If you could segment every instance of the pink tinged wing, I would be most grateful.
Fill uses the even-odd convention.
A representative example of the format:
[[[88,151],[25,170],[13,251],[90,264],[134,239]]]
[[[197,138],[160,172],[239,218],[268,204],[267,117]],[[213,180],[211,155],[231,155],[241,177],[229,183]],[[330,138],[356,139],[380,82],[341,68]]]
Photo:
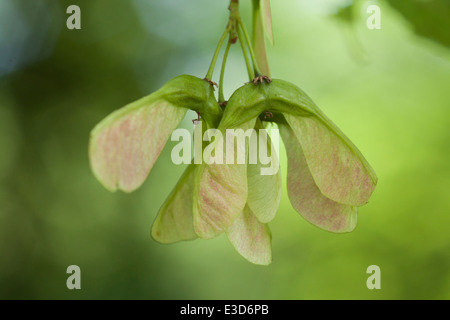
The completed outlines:
[[[174,189],[162,206],[154,223],[152,229],[152,237],[158,242],[166,244],[182,241],[196,239],[197,237],[194,231],[193,224],[193,201],[195,174],[198,165],[190,164],[182,176]]]
[[[210,165],[202,165],[200,169],[200,174],[197,191],[194,196],[194,226],[196,234],[201,238],[208,239],[213,238],[224,232],[237,216],[244,208],[247,196],[247,186],[245,165],[239,165],[214,164]]]
[[[248,152],[248,143],[243,146],[235,143],[235,155],[233,163],[227,165],[227,160],[226,143],[223,139],[229,140],[226,132],[222,130],[222,135],[212,143],[224,148],[217,148],[215,152],[221,152],[222,164],[213,163],[208,165],[208,159],[204,159],[205,164],[202,164],[197,175],[196,184],[194,195],[194,228],[197,235],[201,238],[208,239],[213,238],[224,232],[233,222],[237,216],[241,213],[245,206],[247,199],[247,164],[238,164],[236,155],[240,152]],[[254,127],[256,119],[254,119],[239,127],[244,131]]]
[[[285,118],[293,130],[302,148],[307,164],[316,183],[322,194],[334,201],[345,204],[356,206],[360,206],[367,203],[377,183],[377,179],[373,170],[359,151],[341,131],[332,123],[328,119],[315,116],[303,117],[285,114]]]
[[[226,232],[229,240],[237,251],[247,260],[255,264],[264,265],[268,265],[272,262],[271,239],[271,234],[267,225],[260,222],[247,205],[243,211],[234,221],[232,225],[228,228]]]
[[[357,208],[353,206],[342,204],[334,201],[324,196],[317,186],[311,174],[300,144],[293,131],[286,125],[280,125],[279,126],[281,136],[285,144],[288,160],[288,164],[287,185],[289,198],[293,207],[308,221],[317,226],[326,230],[337,233],[350,232],[355,228],[357,221]]]
[[[279,160],[272,159],[272,162],[276,162],[278,166],[278,170],[276,174],[272,175],[262,175],[261,172],[262,165],[258,158],[257,164],[249,164],[247,169],[248,187],[248,194],[247,205],[261,222],[266,223],[270,222],[276,215],[281,200],[282,190],[281,170],[279,170]],[[269,135],[267,135],[267,149],[270,150],[272,158],[279,158],[272,144]]]
[[[128,192],[134,191],[143,183],[165,145],[170,135],[182,120],[187,110],[183,108],[178,108],[161,99],[153,99],[151,95],[131,104],[113,113],[97,125],[91,133],[89,149],[90,164],[97,179],[109,190],[114,191],[118,189]]]

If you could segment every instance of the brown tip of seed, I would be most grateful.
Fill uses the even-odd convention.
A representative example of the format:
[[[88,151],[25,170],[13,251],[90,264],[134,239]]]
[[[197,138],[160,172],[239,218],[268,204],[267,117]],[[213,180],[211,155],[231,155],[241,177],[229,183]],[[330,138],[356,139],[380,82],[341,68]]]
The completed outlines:
[[[228,102],[229,101],[222,101],[224,102],[220,102],[219,105],[221,108],[227,107],[226,106]]]
[[[210,85],[218,87],[218,84],[207,78],[204,78],[204,80],[208,82]]]
[[[265,81],[270,84],[272,81],[272,79],[270,77],[266,76],[258,76],[253,79],[253,84],[256,85],[259,83],[261,84]]]

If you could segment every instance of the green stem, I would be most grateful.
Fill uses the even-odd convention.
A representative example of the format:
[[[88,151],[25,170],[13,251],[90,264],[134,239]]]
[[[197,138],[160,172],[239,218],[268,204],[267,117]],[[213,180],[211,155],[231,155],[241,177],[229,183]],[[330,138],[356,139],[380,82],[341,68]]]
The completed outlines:
[[[250,40],[249,35],[247,31],[245,26],[240,18],[239,17],[238,21],[240,28],[244,33],[245,39],[247,44],[249,48],[251,57],[255,72],[258,75],[262,75],[262,74],[259,68],[253,48],[252,43]]]
[[[215,67],[220,51],[226,38],[230,31],[230,28],[227,27],[227,28],[223,34],[219,41],[219,43],[216,49],[210,66],[209,69],[205,78],[211,80]]]
[[[253,47],[257,61],[259,67],[264,76],[270,76],[270,69],[268,60],[266,40],[266,36],[265,25],[268,21],[264,21],[268,17],[262,18],[267,13],[262,11],[263,9],[267,10],[269,8],[262,8],[261,3],[264,1],[258,0],[252,0],[253,16]],[[271,32],[270,33],[271,44],[273,41],[273,36]],[[264,2],[268,5],[268,0]],[[270,22],[270,29],[271,27],[271,20]]]
[[[224,77],[225,69],[229,52],[230,48],[232,44],[230,38],[230,40],[227,45],[224,55],[222,63],[221,74],[220,72],[219,89],[219,102],[224,102],[225,100],[223,90]]]
[[[244,38],[242,34],[241,28],[238,28],[238,35],[239,41],[241,45],[243,52],[244,58],[246,63],[248,74],[251,82],[255,77],[255,74],[250,61],[246,47],[246,44]]]

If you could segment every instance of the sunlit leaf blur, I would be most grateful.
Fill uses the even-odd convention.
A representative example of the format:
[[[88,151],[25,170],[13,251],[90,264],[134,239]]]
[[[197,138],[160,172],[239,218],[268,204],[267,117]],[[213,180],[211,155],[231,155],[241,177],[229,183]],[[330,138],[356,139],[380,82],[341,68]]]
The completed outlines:
[[[228,19],[228,1],[79,0],[82,30],[68,30],[66,8],[74,2],[66,0],[0,0],[0,299],[53,299],[368,299],[450,299],[450,293],[450,147],[450,61],[447,1],[407,1],[415,5],[401,6],[399,1],[358,1],[350,8],[350,1],[311,0],[280,0],[271,2],[274,43],[268,52],[272,77],[285,79],[301,87],[359,148],[378,174],[378,185],[368,205],[359,209],[357,228],[350,234],[335,234],[324,231],[307,222],[291,207],[286,188],[286,153],[280,147],[280,159],[283,177],[283,194],[279,211],[269,225],[273,235],[273,263],[267,267],[252,265],[236,253],[224,234],[214,241],[197,240],[163,246],[151,239],[151,228],[159,209],[186,168],[172,164],[169,152],[175,143],[169,141],[142,187],[132,194],[107,192],[92,174],[88,159],[89,132],[107,114],[158,89],[170,79],[180,74],[204,77],[215,47]],[[232,48],[227,67],[225,93],[227,97],[248,79],[239,48]],[[369,30],[366,25],[368,3],[381,6],[382,30]],[[368,290],[366,268],[371,265],[381,266],[382,290]],[[68,290],[66,268],[75,264],[81,268],[82,290]],[[243,19],[251,26],[251,1],[241,1]],[[195,113],[188,112],[180,126],[192,130]],[[335,19],[339,12],[345,12],[345,19]]]

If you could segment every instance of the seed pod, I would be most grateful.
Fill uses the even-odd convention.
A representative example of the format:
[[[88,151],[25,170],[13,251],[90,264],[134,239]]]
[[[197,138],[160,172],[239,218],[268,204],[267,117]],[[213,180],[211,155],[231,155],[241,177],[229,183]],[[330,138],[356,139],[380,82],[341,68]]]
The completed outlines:
[[[237,154],[245,155],[247,159],[247,151],[244,144],[238,143],[231,147],[226,145],[224,141],[235,140],[235,137],[228,137],[226,129],[241,129],[242,135],[254,128],[257,119],[253,119],[237,128],[227,128],[223,127],[221,122],[218,129],[222,133],[210,144],[220,155],[215,154],[219,161],[211,163],[208,154],[205,154],[204,161],[200,166],[198,170],[195,182],[194,201],[194,228],[197,235],[202,238],[207,239],[213,238],[224,232],[244,209],[247,199],[247,166],[245,158],[239,165]],[[225,147],[227,152],[223,152]]]
[[[254,154],[248,154],[247,145],[238,145],[238,140],[232,149],[226,147],[229,140],[224,143],[222,136],[228,136],[228,132],[216,135],[216,139],[207,147],[214,146],[216,157],[220,152],[223,158],[218,160],[223,164],[210,163],[208,158],[209,154],[205,153],[205,162],[198,167],[194,190],[194,205],[193,209],[194,230],[199,237],[208,239],[216,236],[225,231],[230,241],[238,252],[247,260],[256,264],[267,265],[271,263],[272,256],[271,249],[271,235],[269,227],[266,223],[272,220],[276,213],[281,199],[281,175],[278,158],[269,137],[258,131],[253,131],[252,124],[248,123],[240,128],[244,137],[244,130],[252,129],[250,138],[255,143],[259,140],[259,145],[263,144],[268,146],[272,166],[276,168],[276,173],[271,175],[261,175],[262,169],[266,169],[257,154],[253,165],[250,159]],[[237,151],[245,153],[245,158],[242,164],[237,163]],[[255,119],[253,122],[255,129],[263,129],[261,122]],[[233,158],[229,158],[229,150],[234,150]],[[226,160],[234,160],[228,165]],[[228,154],[223,153],[225,148]]]
[[[176,242],[195,239],[197,236],[194,231],[193,224],[193,215],[192,211],[193,205],[194,182],[198,165],[190,164],[187,168],[175,187],[160,209],[156,219],[153,224],[152,229],[152,237],[158,242],[167,244]]]
[[[250,140],[258,141],[259,136],[254,129],[263,128],[256,114],[252,118],[242,115],[241,119],[244,118],[249,120],[236,122],[228,117],[235,118],[235,113],[227,110],[235,110],[240,111],[244,108],[235,107],[240,105],[239,102],[246,99],[238,92],[233,95],[228,103],[218,129],[221,133],[212,144],[215,149],[222,153],[220,163],[211,163],[205,158],[205,163],[200,166],[198,170],[194,195],[194,229],[199,237],[209,239],[223,233],[243,211],[247,203],[249,208],[256,216],[260,222],[266,223],[272,220],[277,211],[281,197],[281,174],[279,170],[278,156],[273,150],[269,136],[264,141],[275,160],[277,171],[275,175],[261,175],[261,163],[249,164],[248,159],[248,146],[245,142],[240,144],[246,137]],[[245,159],[239,161],[237,154],[245,155]],[[245,108],[249,113],[253,110]],[[234,132],[238,136],[233,136]],[[238,125],[229,125],[231,123]]]
[[[143,183],[165,145],[171,133],[179,124],[189,108],[201,114],[208,126],[213,127],[218,125],[222,112],[215,99],[213,89],[210,83],[192,76],[182,75],[173,79],[157,91],[112,113],[98,124],[91,132],[89,147],[89,154],[91,167],[96,177],[108,190],[113,191],[118,189],[128,192],[134,191]]]
[[[277,152],[271,141],[270,137],[265,130],[260,120],[257,120],[255,128],[258,138],[258,155],[256,164],[248,163],[247,168],[248,194],[247,199],[247,205],[255,215],[260,222],[267,223],[273,220],[278,210],[281,199],[282,191],[282,185],[281,170],[279,170],[279,164]],[[266,144],[270,160],[270,164],[275,168],[276,172],[275,174],[263,174],[262,169],[266,164],[261,164],[261,154],[262,144]]]
[[[169,196],[161,207],[155,220],[152,227],[152,235],[153,239],[161,243],[167,244],[180,241],[193,240],[198,237],[194,230],[193,219],[193,211],[194,183],[199,165],[195,163],[195,154],[194,158],[181,177]],[[199,136],[202,137],[207,130],[207,126],[204,120],[200,120],[194,129],[194,139]],[[204,149],[206,145],[204,143],[200,149],[195,151],[203,153]]]
[[[306,220],[319,227],[326,230],[339,233],[352,231],[355,227],[357,222],[357,208],[353,206],[342,204],[329,199],[321,193],[314,180],[305,159],[302,148],[293,131],[287,124],[278,124],[282,138],[286,147],[288,162],[287,187],[289,198],[294,209],[302,215]]]
[[[238,126],[242,123],[248,121],[253,117],[262,113],[267,110],[276,115],[282,115],[294,132],[303,150],[309,168],[321,192],[330,199],[345,204],[358,206],[366,204],[376,186],[377,178],[372,168],[357,148],[342,132],[314,103],[301,89],[285,81],[279,80],[273,80],[271,84],[264,84],[257,86],[249,84],[239,89],[235,95],[241,99],[238,103],[232,103],[234,110],[227,108],[223,118],[229,121],[223,125],[230,126]],[[227,116],[227,112],[232,112],[233,116]]]
[[[233,222],[226,232],[228,238],[236,250],[240,254],[246,259],[254,264],[269,265],[272,260],[271,242],[272,236],[269,227],[258,220],[247,204],[242,212]]]
[[[260,85],[248,84],[237,90],[230,99],[220,124],[220,128],[237,128],[248,127],[258,117],[268,111],[273,115],[272,121],[279,122],[288,155],[290,165],[288,182],[289,196],[294,208],[311,222],[325,229],[336,232],[351,231],[356,224],[356,207],[367,203],[377,183],[377,178],[373,170],[360,152],[335,124],[331,122],[306,94],[294,85],[282,80],[274,80],[269,84],[264,83]],[[247,196],[247,184],[242,176],[246,174],[246,168],[233,172],[229,169],[227,175],[220,176],[209,167],[204,181],[208,181],[208,177],[219,177],[214,183],[216,187],[209,190],[211,200],[216,197],[210,194],[225,188],[232,195],[234,207],[230,206],[225,211],[219,206],[217,215],[234,216],[238,210],[242,210],[245,203],[243,199]]]

